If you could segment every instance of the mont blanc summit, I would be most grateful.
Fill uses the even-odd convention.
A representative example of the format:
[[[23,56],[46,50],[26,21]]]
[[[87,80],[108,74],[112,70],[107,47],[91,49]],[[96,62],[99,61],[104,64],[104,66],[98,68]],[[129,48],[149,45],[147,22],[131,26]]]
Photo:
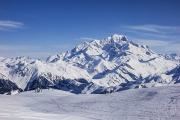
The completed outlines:
[[[101,40],[93,40],[89,42],[84,42],[78,45],[71,50],[64,52],[48,57],[46,61],[38,60],[24,57],[8,58],[0,58],[0,94],[9,93],[16,90],[20,92],[21,91],[25,91],[37,89],[39,87],[43,89],[51,87],[54,88],[72,92],[75,93],[105,93],[118,91],[126,89],[138,88],[147,87],[166,86],[175,84],[180,81],[178,72],[179,68],[179,61],[171,59],[166,55],[162,55],[158,54],[145,45],[140,45],[134,42],[123,35],[115,34],[111,36]]]

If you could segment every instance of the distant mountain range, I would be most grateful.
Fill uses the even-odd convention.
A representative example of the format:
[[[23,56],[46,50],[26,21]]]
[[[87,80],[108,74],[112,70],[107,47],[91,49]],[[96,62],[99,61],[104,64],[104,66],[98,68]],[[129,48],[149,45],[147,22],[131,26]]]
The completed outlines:
[[[180,82],[180,56],[175,54],[167,55],[161,55],[154,52],[146,45],[139,45],[129,40],[124,36],[115,34],[110,37],[106,38],[102,40],[93,40],[89,42],[85,42],[77,46],[70,51],[68,51],[52,56],[48,57],[46,61],[37,60],[29,58],[24,57],[8,58],[0,58],[0,94],[10,94],[15,91],[19,92],[33,90],[39,88],[44,89],[49,88],[53,88],[68,91],[79,94],[80,93],[92,93],[99,94],[119,91],[134,88],[144,88],[149,87],[164,86],[176,84]]]

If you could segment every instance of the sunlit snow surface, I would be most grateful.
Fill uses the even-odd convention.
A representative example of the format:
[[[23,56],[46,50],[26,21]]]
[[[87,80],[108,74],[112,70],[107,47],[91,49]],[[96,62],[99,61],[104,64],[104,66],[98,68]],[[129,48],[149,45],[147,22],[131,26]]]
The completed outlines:
[[[9,93],[13,90],[27,91],[35,89],[39,86],[43,88],[51,87],[70,91],[76,93],[102,93],[113,92],[122,90],[126,89],[152,87],[174,85],[172,84],[180,83],[180,77],[179,73],[180,69],[178,59],[173,55],[168,56],[161,55],[154,52],[146,45],[139,45],[129,40],[124,36],[115,34],[110,37],[106,38],[102,40],[93,40],[88,42],[84,42],[78,45],[71,50],[48,57],[47,61],[36,60],[29,58],[25,57],[7,58],[0,58],[0,94]]]
[[[24,92],[20,94],[10,96],[4,95],[0,95],[0,120],[180,120],[180,86],[172,86],[170,87],[144,88],[145,89],[133,89],[110,94],[97,94],[99,95],[91,94],[89,95],[85,94],[81,94],[77,95],[62,91],[58,90],[43,90],[42,93],[35,93],[34,91]]]

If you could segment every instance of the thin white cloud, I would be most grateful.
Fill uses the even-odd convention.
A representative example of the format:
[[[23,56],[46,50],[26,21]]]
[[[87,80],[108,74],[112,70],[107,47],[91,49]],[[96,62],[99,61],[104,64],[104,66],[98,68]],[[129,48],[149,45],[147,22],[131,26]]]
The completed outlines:
[[[128,33],[130,33],[134,36],[131,36],[131,38],[134,42],[134,40],[140,43],[140,44],[144,44],[149,46],[153,49],[157,50],[157,52],[166,53],[174,52],[179,53],[180,53],[180,26],[167,26],[152,24],[146,24],[142,25],[127,25],[121,28],[124,30]]]
[[[125,28],[132,31],[132,30],[136,31],[147,32],[159,34],[171,34],[180,33],[180,26],[165,26],[161,25],[149,24],[145,24],[143,25],[130,25],[123,27]]]
[[[24,23],[16,21],[4,20],[0,20],[0,30],[3,31],[13,30],[16,29],[23,28],[24,24]]]
[[[89,41],[93,40],[97,40],[97,39],[86,37],[81,37],[80,40],[85,40]]]
[[[17,51],[23,50],[27,50],[31,48],[31,46],[23,45],[0,45],[0,51],[12,51],[16,50]]]
[[[75,38],[76,42],[73,47],[80,44],[84,42],[89,42],[94,40],[98,40],[97,39],[88,37],[81,37],[76,39]]]
[[[134,39],[139,42],[138,43],[145,45],[156,47],[166,46],[170,43],[167,41],[159,40],[151,39],[153,40],[149,39]]]
[[[134,39],[134,40],[143,45],[147,45],[154,49],[159,50],[156,52],[167,53],[176,53],[180,54],[180,48],[179,50],[180,46],[180,42],[168,41],[159,40],[155,39],[157,40],[153,39]]]
[[[87,42],[93,41],[94,40],[98,40],[93,38],[87,37],[80,37],[82,38],[78,39],[78,42],[79,44],[86,41]]]
[[[14,45],[4,44],[0,44],[0,51],[10,51],[17,50],[15,51],[28,50],[42,49],[46,49],[50,48],[50,49],[54,48],[58,49],[56,48],[63,49],[67,49],[72,46],[70,45],[65,44],[61,45],[40,45],[42,46],[38,45]]]
[[[36,45],[16,45],[4,44],[0,44],[0,57],[8,57],[23,56],[27,56],[35,58],[45,58],[49,56],[50,55],[57,54],[58,52],[62,52],[67,50],[72,47],[69,43],[69,45],[65,44],[57,45],[40,45],[42,46]]]

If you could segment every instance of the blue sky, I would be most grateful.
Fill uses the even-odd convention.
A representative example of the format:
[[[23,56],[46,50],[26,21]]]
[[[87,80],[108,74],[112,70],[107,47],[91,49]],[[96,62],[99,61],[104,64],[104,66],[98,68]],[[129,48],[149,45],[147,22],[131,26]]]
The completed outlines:
[[[114,33],[123,34],[127,36],[131,40],[143,44],[147,44],[154,50],[160,53],[168,53],[173,52],[180,53],[180,12],[180,0],[0,0],[0,56],[8,57],[21,56],[26,56],[43,58],[72,48],[77,44],[90,38],[98,39],[102,39]]]

